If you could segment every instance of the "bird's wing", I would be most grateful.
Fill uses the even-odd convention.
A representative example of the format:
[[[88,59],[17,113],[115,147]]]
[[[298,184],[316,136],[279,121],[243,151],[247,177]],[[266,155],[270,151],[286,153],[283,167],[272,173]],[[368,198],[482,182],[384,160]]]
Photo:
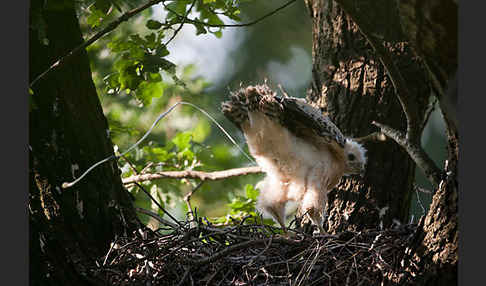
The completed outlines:
[[[344,147],[346,141],[345,137],[339,129],[328,117],[323,115],[320,110],[310,105],[303,99],[291,97],[276,97],[283,107],[279,118],[284,126],[299,137],[316,139],[324,143],[330,144],[337,143],[340,147]]]
[[[342,133],[337,127],[328,117],[323,115],[320,110],[310,105],[303,99],[285,96],[284,97],[278,96],[265,84],[264,85],[250,86],[241,89],[236,92],[232,93],[229,101],[223,102],[222,106],[222,110],[225,116],[232,121],[239,127],[248,119],[248,112],[258,111],[262,112],[270,118],[277,121],[283,126],[290,130],[295,135],[313,143],[319,147],[323,144],[331,145],[337,148],[343,148],[346,140]]]

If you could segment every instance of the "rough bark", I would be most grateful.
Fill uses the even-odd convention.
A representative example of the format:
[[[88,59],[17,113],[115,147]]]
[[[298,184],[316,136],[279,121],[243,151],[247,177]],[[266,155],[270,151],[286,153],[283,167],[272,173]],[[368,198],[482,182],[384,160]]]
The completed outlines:
[[[92,79],[87,53],[83,50],[71,58],[64,66],[48,75],[33,86],[32,109],[29,114],[29,194],[30,256],[30,277],[31,285],[91,285],[99,282],[92,279],[87,267],[94,265],[94,258],[102,255],[107,251],[110,241],[118,234],[122,234],[137,228],[139,224],[127,192],[123,187],[117,166],[115,162],[105,164],[97,168],[80,183],[69,189],[61,189],[62,183],[77,177],[93,163],[113,153],[112,143],[109,137],[107,121],[103,114]],[[30,80],[45,70],[57,59],[81,43],[83,39],[74,8],[74,1],[31,1],[30,50]],[[37,26],[40,22],[45,23],[44,27]],[[43,31],[48,42],[43,39]]]
[[[431,285],[457,285],[458,237],[457,201],[458,197],[457,167],[459,144],[455,107],[457,95],[457,83],[455,77],[457,66],[457,4],[453,1],[400,1],[397,5],[389,1],[359,1],[337,0],[333,1],[308,1],[314,25],[314,44],[313,51],[314,65],[313,84],[309,94],[310,99],[324,108],[344,132],[357,137],[369,132],[369,120],[382,121],[396,129],[403,130],[406,122],[402,110],[394,100],[395,95],[388,77],[384,76],[383,68],[365,40],[371,36],[383,43],[411,89],[408,95],[416,98],[406,98],[409,104],[416,104],[419,108],[419,123],[425,126],[425,109],[430,90],[438,97],[447,128],[448,146],[448,159],[445,169],[446,177],[442,178],[434,197],[427,216],[422,218],[413,241],[407,249],[402,262],[406,273],[397,280],[390,280],[388,284]],[[386,203],[391,197],[389,213],[407,215],[401,210],[408,208],[414,165],[405,153],[392,151],[397,145],[368,143],[370,162],[365,181],[344,180],[336,192],[343,194],[337,199],[332,197],[330,222],[331,228],[336,225],[340,228],[343,223],[334,213],[355,214],[357,204],[350,199],[352,193],[359,199]],[[355,216],[354,224],[366,225],[376,219],[376,215],[372,218]],[[359,20],[362,36],[352,19]]]
[[[319,0],[307,2],[313,22],[313,76],[308,98],[323,109],[348,137],[361,137],[377,131],[370,122],[377,121],[402,131],[406,131],[406,119],[396,95],[393,85],[378,57],[357,26],[336,1]],[[367,171],[364,180],[352,178],[342,180],[338,187],[330,193],[328,208],[329,231],[354,230],[377,226],[382,222],[384,227],[392,225],[394,219],[404,223],[408,218],[415,165],[405,151],[393,141],[389,140],[383,142],[371,141],[365,143],[368,157]],[[424,118],[430,92],[422,63],[414,54],[410,46],[404,41],[396,15],[396,8],[388,1],[354,1],[353,9],[363,10],[367,12],[367,27],[375,27],[373,32],[381,38],[385,47],[409,84],[412,100],[417,104],[419,117]]]

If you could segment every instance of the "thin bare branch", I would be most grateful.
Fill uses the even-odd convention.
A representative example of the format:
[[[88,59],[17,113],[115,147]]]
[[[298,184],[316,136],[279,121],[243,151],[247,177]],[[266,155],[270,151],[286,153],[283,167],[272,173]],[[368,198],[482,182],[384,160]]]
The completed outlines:
[[[429,120],[430,116],[433,112],[438,101],[438,98],[436,97],[434,97],[432,101],[431,101],[427,107],[426,111],[425,112],[425,116],[420,128],[421,128],[422,131],[424,129],[426,125]]]
[[[259,174],[263,173],[262,169],[258,166],[251,166],[253,167],[237,168],[220,171],[209,172],[189,170],[183,171],[164,171],[156,173],[150,174],[145,174],[137,175],[122,179],[123,184],[129,184],[138,182],[158,180],[159,179],[181,179],[183,178],[198,179],[202,181],[211,180],[219,180],[226,179],[231,177],[247,175],[252,174]]]
[[[204,184],[204,181],[202,181],[188,193],[183,198],[186,203],[188,210],[191,216],[189,220],[192,221],[194,221],[195,217],[190,200],[192,195]],[[191,227],[193,227],[192,225]]]
[[[420,132],[419,128],[420,126],[418,111],[416,104],[410,103],[411,98],[409,89],[408,89],[407,84],[400,71],[389,54],[385,49],[381,40],[376,37],[358,12],[355,11],[352,1],[348,0],[337,0],[337,1],[349,17],[351,17],[377,54],[385,69],[386,70],[393,85],[398,99],[406,116],[407,122],[407,131],[406,136],[409,141],[420,142]]]
[[[141,208],[135,207],[135,210],[139,212],[149,216],[155,219],[161,223],[165,225],[167,225],[173,228],[178,228],[178,224],[174,224],[162,218],[162,217],[155,213],[151,211]]]
[[[30,88],[32,88],[34,84],[53,70],[60,67],[70,58],[79,51],[87,47],[96,41],[103,36],[109,33],[118,27],[122,23],[141,12],[154,5],[167,0],[152,0],[141,6],[124,13],[124,14],[109,24],[103,29],[97,33],[88,40],[79,45],[72,50],[64,56],[59,59],[53,63],[50,67],[35,78],[29,85]]]
[[[421,146],[413,142],[410,142],[406,137],[404,133],[400,131],[380,123],[374,121],[371,123],[380,128],[382,133],[392,139],[403,148],[406,150],[409,155],[413,160],[424,172],[427,178],[436,186],[438,186],[440,182],[442,177],[442,173],[441,171],[423,149]]]
[[[161,210],[167,215],[180,226],[182,226],[180,222],[172,215],[164,209],[156,199],[142,186],[137,182],[132,182],[135,184],[153,201],[159,208]]]
[[[152,6],[160,3],[164,4],[165,0],[152,0],[137,8],[130,10],[109,24],[103,29],[97,33],[88,40],[79,45],[62,57],[57,60],[46,70],[37,76],[29,85],[31,89],[34,85],[34,84],[44,77],[53,70],[62,66],[74,55],[81,50],[89,46],[103,36],[111,32],[115,29],[122,23],[128,20],[132,17]],[[212,27],[242,27],[254,25],[259,22],[285,8],[297,0],[291,0],[285,4],[255,20],[247,23],[237,24],[210,24],[194,20],[179,14],[164,5],[165,8],[183,19],[183,21],[174,35],[175,36],[182,27],[185,22],[203,24],[201,25]]]
[[[373,124],[379,127],[382,133],[389,137],[403,147],[418,166],[422,169],[429,180],[437,187],[442,177],[442,172],[430,158],[423,149],[420,141],[423,122],[420,120],[418,108],[417,104],[412,101],[411,93],[403,76],[391,57],[389,52],[383,47],[383,41],[376,37],[367,23],[363,18],[362,14],[357,12],[351,0],[336,0],[346,13],[356,24],[363,35],[374,49],[385,69],[395,89],[395,92],[405,114],[407,123],[407,129],[405,133],[379,123],[373,122]]]
[[[362,137],[354,138],[352,139],[357,142],[378,141],[386,141],[386,136],[381,132],[374,132],[372,133]]]
[[[190,12],[194,6],[196,2],[196,0],[193,0],[192,4],[186,12],[182,19],[182,21],[179,26],[174,32],[170,39],[165,43],[165,46],[167,46],[176,36],[180,31],[184,25],[187,19],[188,19],[187,17]],[[163,2],[163,6],[166,8],[168,7]]]
[[[270,12],[260,17],[255,20],[245,23],[239,24],[212,24],[188,18],[167,7],[163,2],[162,4],[166,9],[181,18],[185,18],[185,21],[189,23],[199,24],[203,25],[207,27],[243,27],[250,26],[256,24],[269,17],[275,14],[281,10],[282,10],[297,1],[295,0],[290,0],[281,6]]]

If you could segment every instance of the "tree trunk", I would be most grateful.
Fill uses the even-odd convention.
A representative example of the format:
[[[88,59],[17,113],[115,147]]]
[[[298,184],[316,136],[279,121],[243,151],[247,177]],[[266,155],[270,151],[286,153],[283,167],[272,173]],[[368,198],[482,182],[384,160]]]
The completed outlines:
[[[395,93],[394,87],[378,57],[355,23],[335,1],[318,0],[307,2],[313,22],[313,71],[312,84],[308,94],[308,99],[323,109],[348,137],[363,137],[378,130],[370,122],[375,121],[403,131],[406,129],[406,119]],[[402,223],[407,222],[413,187],[415,164],[404,150],[393,141],[387,139],[385,142],[369,141],[364,143],[367,150],[368,163],[364,180],[352,178],[345,179],[330,193],[328,207],[329,231],[356,230],[381,225],[385,227],[389,226],[396,220]],[[382,30],[375,30],[385,41],[385,48],[392,54],[392,58],[403,74],[410,86],[414,99],[419,107],[419,118],[424,119],[430,91],[421,62],[415,57],[409,45],[403,41],[399,26],[390,10],[394,6],[387,1],[352,1],[358,6],[353,8],[367,11],[367,17],[381,21],[378,23],[370,23],[371,27],[381,27]]]
[[[441,110],[447,126],[448,148],[448,159],[445,169],[446,177],[441,179],[427,216],[420,220],[414,239],[405,252],[403,262],[405,275],[400,276],[399,280],[389,282],[400,285],[457,285],[458,237],[457,201],[458,197],[457,166],[459,146],[455,108],[457,93],[455,74],[457,67],[457,4],[452,1],[400,1],[397,6],[396,2],[382,1],[317,0],[307,2],[313,21],[314,42],[313,47],[313,84],[309,93],[309,99],[322,107],[345,133],[356,137],[366,135],[372,131],[369,123],[374,120],[404,131],[406,121],[391,82],[379,60],[367,41],[370,36],[381,40],[398,67],[410,90],[409,95],[415,98],[406,101],[418,104],[421,132],[426,122],[426,108],[431,89],[439,99]],[[390,207],[385,215],[385,225],[392,217],[403,221],[407,217],[415,165],[395,142],[382,143],[370,142],[365,145],[369,152],[369,162],[365,181],[343,180],[330,200],[330,228],[334,230],[352,226],[356,229],[375,224],[379,215],[373,210],[373,206],[381,208],[386,205]],[[360,25],[359,29],[352,19],[359,19]],[[348,218],[347,222],[340,217]]]
[[[88,266],[94,266],[94,258],[104,255],[115,236],[131,231],[140,226],[127,192],[122,185],[118,168],[114,161],[101,165],[93,171],[81,182],[69,189],[61,189],[62,182],[71,181],[95,162],[113,154],[108,125],[101,108],[91,76],[89,62],[86,51],[82,50],[57,70],[53,71],[32,87],[33,92],[29,123],[29,174],[30,276],[31,285],[83,285],[98,284],[89,273]],[[30,81],[50,66],[53,62],[66,54],[83,41],[73,1],[31,1],[30,44]]]

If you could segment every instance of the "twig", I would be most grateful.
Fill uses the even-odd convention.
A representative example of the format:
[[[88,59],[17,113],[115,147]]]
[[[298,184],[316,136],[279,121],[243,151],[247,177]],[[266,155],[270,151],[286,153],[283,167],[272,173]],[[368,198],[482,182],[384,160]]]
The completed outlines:
[[[191,215],[190,219],[188,220],[192,221],[195,219],[194,215],[190,201],[191,197],[204,183],[204,181],[201,181],[199,184],[188,193],[183,198],[187,205],[187,207]]]
[[[115,236],[114,241],[113,241],[107,254],[106,255],[102,265],[105,266],[108,258],[113,249],[117,242],[118,238],[119,237]]]
[[[56,61],[46,70],[36,77],[29,85],[30,88],[32,88],[34,84],[42,78],[47,74],[56,68],[60,67],[70,58],[79,51],[85,48],[93,43],[103,36],[109,33],[115,29],[122,23],[141,12],[150,7],[166,0],[152,0],[137,8],[131,10],[125,13],[121,16],[109,24],[103,29],[97,33],[88,40],[79,45],[72,50],[67,54]]]
[[[184,17],[183,15],[182,20],[178,28],[174,32],[170,39],[165,43],[165,46],[167,46],[176,36],[180,31],[184,25],[186,20],[188,19],[187,17],[190,12],[194,6],[196,2],[196,0],[193,0],[192,4],[191,5],[187,11],[186,10]],[[166,8],[168,7],[163,2],[163,6]]]
[[[200,21],[184,17],[184,16],[169,8],[165,5],[164,4],[166,3],[162,3],[167,10],[182,18],[186,18],[186,21],[190,23],[199,24],[209,27],[244,27],[253,25],[271,16],[290,5],[297,1],[295,0],[290,0],[281,6],[270,12],[260,17],[255,20],[245,23],[239,24],[215,24],[207,23]]]
[[[122,23],[146,9],[161,2],[163,5],[166,0],[152,0],[137,8],[130,10],[109,24],[102,30],[97,33],[88,40],[79,45],[62,57],[53,63],[50,67],[35,78],[29,85],[31,89],[35,83],[47,75],[51,71],[64,65],[66,61],[79,51],[89,46],[103,36],[109,33],[118,27]],[[165,8],[180,17],[191,23],[196,23],[211,27],[243,27],[253,25],[274,14],[288,6],[297,0],[291,0],[282,6],[263,16],[251,22],[240,24],[211,24],[198,21],[185,17],[168,8],[164,5]],[[180,29],[184,23],[183,21],[178,29]]]
[[[423,213],[423,215],[426,215],[426,212],[421,200],[418,190],[418,189],[416,186],[415,189],[417,198],[417,202],[418,201]]]
[[[267,239],[258,239],[254,240],[247,241],[229,246],[211,256],[197,260],[188,261],[189,264],[196,265],[200,265],[209,263],[213,262],[221,257],[226,255],[234,251],[235,251],[253,246],[260,245],[267,245]],[[289,239],[283,238],[273,238],[273,240],[277,242],[282,243],[293,245],[300,245],[301,242]]]
[[[378,141],[386,141],[386,136],[381,132],[374,132],[372,133],[362,137],[354,138],[352,139],[357,142]]]
[[[187,267],[187,268],[184,273],[183,276],[180,281],[177,285],[178,286],[183,285],[183,284],[187,277],[191,269],[191,267]]]
[[[252,174],[259,174],[264,173],[259,166],[253,166],[251,167],[237,168],[220,171],[209,172],[189,170],[181,171],[164,171],[156,173],[148,174],[144,174],[132,176],[122,179],[123,184],[129,184],[138,182],[158,180],[159,179],[180,179],[185,178],[198,179],[202,181],[211,180],[219,180],[226,179],[231,177],[247,175]]]
[[[120,157],[124,159],[129,165],[129,166],[132,170],[135,175],[138,175],[139,174],[137,170],[135,165],[125,156],[124,155],[120,155]],[[142,171],[141,173],[143,173]]]
[[[425,173],[427,177],[434,185],[438,186],[441,176],[441,172],[435,164],[428,156],[420,145],[421,126],[423,122],[419,122],[419,114],[417,104],[414,102],[406,82],[398,68],[391,57],[389,52],[384,49],[382,42],[373,33],[367,22],[362,19],[362,15],[354,9],[352,1],[348,0],[336,0],[346,13],[356,24],[363,35],[374,49],[383,65],[395,89],[396,95],[406,116],[407,125],[407,129],[405,134],[399,131],[375,122],[372,123],[379,127],[384,134],[392,139],[405,149],[410,156],[415,162]]]
[[[174,221],[180,226],[182,226],[182,224],[174,217],[161,206],[158,201],[153,198],[153,196],[138,183],[136,182],[133,183],[135,184],[156,204],[159,208],[160,209]]]
[[[135,206],[135,210],[151,217],[155,219],[163,224],[167,225],[173,228],[177,228],[179,226],[177,225],[172,223],[162,218],[162,217],[155,213],[151,211],[144,209],[136,207]]]
[[[435,106],[437,103],[439,98],[435,97],[434,98],[429,104],[425,112],[425,116],[423,121],[421,125],[421,127],[422,131],[424,129],[426,125],[429,120],[430,116],[433,112],[435,110]]]
[[[442,175],[441,171],[423,149],[422,147],[414,143],[410,142],[402,132],[380,123],[373,121],[372,124],[380,128],[383,133],[387,136],[392,139],[404,149],[418,166],[423,170],[426,176],[434,185],[438,186],[441,180]]]
[[[248,267],[252,265],[254,261],[255,261],[260,257],[261,257],[263,253],[264,253],[268,250],[272,243],[273,239],[273,235],[269,237],[271,238],[270,239],[268,243],[265,248],[252,259],[247,264],[242,267]]]

